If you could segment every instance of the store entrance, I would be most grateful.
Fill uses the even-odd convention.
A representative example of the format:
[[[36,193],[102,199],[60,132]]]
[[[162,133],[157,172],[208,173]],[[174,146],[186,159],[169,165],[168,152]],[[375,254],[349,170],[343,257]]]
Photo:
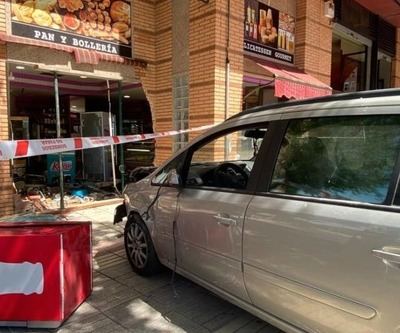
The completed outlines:
[[[61,137],[104,136],[123,134],[123,135],[153,132],[150,107],[140,82],[120,82],[82,76],[58,75]],[[115,146],[113,155],[109,147],[97,148],[71,152],[63,154],[64,182],[67,196],[74,197],[76,193],[80,194],[79,199],[96,200],[115,196],[127,180],[130,172],[136,168],[152,166],[154,158],[154,140]],[[11,140],[30,139],[48,139],[57,137],[57,132],[54,81],[54,73],[40,72],[31,67],[22,65],[8,64],[9,90],[10,128]],[[14,181],[19,192],[24,193],[35,187],[43,194],[50,197],[56,196],[59,189],[59,168],[58,155],[50,154],[21,159],[15,159],[12,166]],[[113,175],[112,160],[115,164],[115,182]],[[113,188],[116,182],[117,188]]]
[[[337,92],[353,92],[367,89],[367,70],[368,48],[366,45],[351,39],[345,38],[340,34],[334,32],[332,42],[332,56],[331,79],[331,87]]]

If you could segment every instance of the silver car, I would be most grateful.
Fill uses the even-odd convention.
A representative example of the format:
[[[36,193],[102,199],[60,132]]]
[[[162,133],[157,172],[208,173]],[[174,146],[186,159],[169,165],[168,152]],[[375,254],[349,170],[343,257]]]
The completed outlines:
[[[135,272],[145,275],[155,273],[162,264],[287,332],[325,332],[377,333],[400,332],[400,190],[399,181],[400,159],[400,90],[383,90],[271,105],[243,112],[203,134],[144,179],[127,186],[125,192],[125,205],[117,208],[115,222],[126,216],[125,245],[128,258]]]

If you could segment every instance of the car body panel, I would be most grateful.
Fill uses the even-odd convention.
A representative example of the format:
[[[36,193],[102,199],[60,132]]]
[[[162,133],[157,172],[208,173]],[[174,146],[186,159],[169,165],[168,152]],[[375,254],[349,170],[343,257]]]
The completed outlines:
[[[244,270],[247,289],[252,300],[256,306],[269,310],[283,318],[294,320],[299,327],[313,320],[313,326],[324,332],[392,332],[399,318],[391,309],[400,307],[400,298],[393,299],[392,295],[398,293],[400,282],[400,267],[392,267],[374,255],[373,249],[382,249],[389,245],[400,250],[400,226],[398,213],[351,207],[338,206],[331,203],[315,202],[265,196],[255,196],[249,206],[246,216],[244,236]]]
[[[244,214],[252,195],[236,193],[233,197],[231,192],[224,192],[212,190],[191,188],[184,188],[179,197],[179,212],[177,225],[179,244],[179,265],[184,269],[223,289],[244,300],[250,301],[244,286],[242,267],[242,235]]]

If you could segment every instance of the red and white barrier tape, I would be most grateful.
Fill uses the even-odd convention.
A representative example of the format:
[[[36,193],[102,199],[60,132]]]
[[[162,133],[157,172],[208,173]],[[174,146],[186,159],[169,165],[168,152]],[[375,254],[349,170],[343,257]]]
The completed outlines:
[[[0,141],[0,160],[8,160],[18,158],[57,153],[93,148],[108,146],[117,144],[121,144],[141,141],[151,139],[176,135],[189,132],[201,131],[216,126],[214,125],[203,126],[184,130],[178,130],[155,133],[131,135],[117,136],[91,137],[68,138],[52,139],[23,140],[9,141]]]

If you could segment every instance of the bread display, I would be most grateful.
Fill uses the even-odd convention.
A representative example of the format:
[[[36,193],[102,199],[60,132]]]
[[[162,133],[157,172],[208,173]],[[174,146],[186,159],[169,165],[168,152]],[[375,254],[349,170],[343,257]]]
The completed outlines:
[[[131,38],[131,7],[128,2],[121,0],[13,0],[12,5],[12,20],[14,21],[36,25],[52,29],[70,32],[84,36],[102,39],[108,41],[129,45]]]
[[[274,26],[273,18],[271,9],[268,8],[267,10],[261,9],[260,12],[260,22],[259,26],[260,32],[260,38],[262,43],[265,44],[275,44],[278,35],[277,32],[277,27]]]

